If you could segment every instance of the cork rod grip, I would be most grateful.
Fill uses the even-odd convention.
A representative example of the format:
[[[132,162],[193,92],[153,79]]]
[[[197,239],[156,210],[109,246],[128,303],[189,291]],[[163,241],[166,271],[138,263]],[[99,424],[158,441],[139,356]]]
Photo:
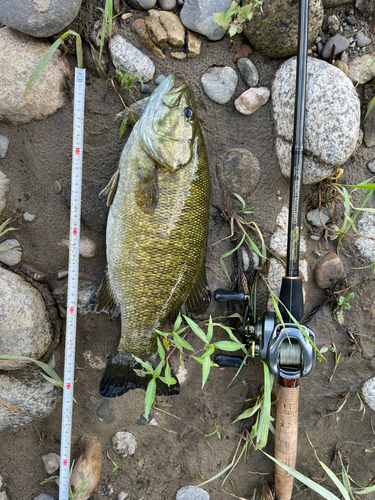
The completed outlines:
[[[277,394],[276,438],[275,439],[275,458],[290,467],[295,468],[297,452],[298,424],[298,411],[299,387],[290,388],[278,385]],[[275,469],[275,480],[276,498],[279,500],[290,500],[292,494],[294,478],[282,468],[276,464]]]

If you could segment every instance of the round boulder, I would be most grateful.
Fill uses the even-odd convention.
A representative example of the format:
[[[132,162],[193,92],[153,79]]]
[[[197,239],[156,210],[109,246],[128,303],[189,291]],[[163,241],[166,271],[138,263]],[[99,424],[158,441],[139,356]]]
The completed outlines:
[[[375,214],[368,212],[363,212],[356,223],[356,227],[359,235],[363,237],[357,237],[353,238],[353,242],[359,253],[362,258],[366,259],[369,263],[375,262],[375,240],[374,242],[375,234]]]
[[[82,0],[35,0],[31,1],[19,0],[0,0],[0,22],[8,27],[27,34],[37,37],[48,37],[58,33],[70,24],[76,16],[80,8]]]
[[[237,194],[244,198],[250,195],[256,188],[260,179],[260,169],[258,160],[250,151],[243,149],[231,149],[221,155],[218,160],[216,166],[216,172],[220,186],[228,195]]]
[[[0,393],[5,402],[15,409],[11,409],[4,404],[0,404],[0,431],[10,427],[29,425],[37,421],[50,415],[55,408],[58,397],[58,390],[54,385],[47,381],[39,374],[32,373],[23,378],[0,375]]]
[[[225,13],[229,8],[231,4],[231,0],[185,0],[180,14],[180,18],[183,25],[190,30],[206,36],[209,40],[214,41],[220,40],[225,34],[225,30],[217,24],[213,16],[213,13]]]
[[[1,28],[0,33],[0,79],[2,83],[0,87],[0,120],[15,126],[21,125],[34,120],[42,120],[53,114],[65,104],[65,97],[62,89],[67,72],[59,52],[55,52],[44,71],[38,79],[30,92],[24,94],[26,84],[32,72],[50,47],[50,43],[38,41],[29,36],[14,31],[8,28]]]
[[[43,298],[39,292],[21,277],[6,269],[0,267],[0,353],[4,355],[23,356],[38,360],[46,353],[53,340],[53,329]],[[18,370],[29,364],[24,361],[0,361],[0,370]]]
[[[297,53],[298,39],[298,23],[299,3],[294,0],[263,0],[262,5],[262,13],[256,7],[253,17],[250,22],[245,23],[244,32],[252,45],[257,51],[266,56],[271,57],[288,57]],[[310,0],[309,5],[309,45],[313,43],[322,25],[323,19],[323,8],[321,0]],[[244,0],[243,5],[253,4],[252,0]]]
[[[328,252],[321,258],[318,261],[315,268],[315,281],[317,286],[322,289],[327,289],[338,280],[344,276],[344,268],[340,258],[335,252]]]
[[[353,85],[341,70],[323,61],[308,57],[306,96],[306,104],[304,150],[304,168],[303,183],[307,184],[319,182],[335,172],[352,154],[356,147],[360,129],[360,103]],[[276,74],[272,90],[273,109],[276,126],[276,149],[282,173],[288,178],[290,174],[291,153],[293,134],[296,70],[296,58],[291,58],[282,64]]]

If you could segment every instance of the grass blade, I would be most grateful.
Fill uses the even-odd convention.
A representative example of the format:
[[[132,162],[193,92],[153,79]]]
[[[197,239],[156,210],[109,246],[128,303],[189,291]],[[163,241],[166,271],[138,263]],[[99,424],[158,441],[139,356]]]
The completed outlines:
[[[43,72],[46,66],[51,58],[62,42],[62,38],[60,38],[54,42],[41,59],[35,68],[30,77],[27,83],[24,91],[24,95],[31,90],[37,80]]]
[[[206,382],[210,371],[211,365],[211,360],[209,356],[208,356],[204,358],[204,359],[202,371],[202,390]]]
[[[219,260],[223,270],[225,274],[229,281],[230,282],[231,282],[227,269],[223,260],[224,258],[228,257],[234,253],[234,252],[240,248],[243,243],[246,236],[246,232],[244,232],[244,234],[240,242],[235,248],[228,252],[222,255]]]
[[[262,360],[264,371],[264,389],[263,404],[260,413],[257,432],[256,437],[256,442],[255,449],[262,449],[267,443],[269,431],[271,414],[271,398],[272,388],[274,377],[269,371],[268,365]]]
[[[21,361],[29,361],[34,363],[37,365],[47,373],[53,381],[54,385],[61,387],[63,387],[63,383],[59,376],[57,374],[50,365],[47,364],[37,360],[27,357],[22,356],[0,355],[0,360]]]
[[[156,382],[155,378],[152,378],[147,387],[145,398],[145,417],[147,420],[154,401],[156,393]]]
[[[323,462],[319,460],[318,459],[319,463],[326,473],[334,483],[339,490],[345,500],[350,500],[350,497],[347,490],[341,482],[337,477],[324,462]]]

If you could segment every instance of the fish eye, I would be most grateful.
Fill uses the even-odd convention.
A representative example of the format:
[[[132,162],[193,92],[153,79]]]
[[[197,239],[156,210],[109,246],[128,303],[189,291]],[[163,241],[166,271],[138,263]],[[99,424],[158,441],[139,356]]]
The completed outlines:
[[[187,106],[184,110],[184,115],[187,119],[188,118],[192,117],[193,113],[192,109],[191,109],[188,107]]]

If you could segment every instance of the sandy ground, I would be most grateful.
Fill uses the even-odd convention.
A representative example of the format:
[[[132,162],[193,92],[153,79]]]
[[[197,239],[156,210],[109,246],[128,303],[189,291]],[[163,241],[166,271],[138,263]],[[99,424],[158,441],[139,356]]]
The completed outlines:
[[[121,320],[109,322],[106,316],[89,314],[78,318],[75,396],[73,423],[73,456],[78,456],[83,439],[98,436],[103,450],[103,469],[101,482],[92,498],[97,500],[105,494],[104,488],[113,484],[112,498],[123,489],[131,500],[173,500],[179,487],[188,484],[197,484],[214,476],[231,462],[239,440],[240,426],[230,424],[246,406],[245,398],[254,396],[262,385],[262,368],[260,361],[251,361],[231,388],[227,388],[233,376],[233,369],[213,370],[206,385],[202,391],[200,367],[193,361],[187,360],[188,378],[179,396],[159,399],[157,403],[160,427],[142,426],[135,423],[143,411],[144,393],[139,389],[109,402],[100,396],[98,386],[103,370],[90,367],[82,354],[88,351],[104,360],[117,344]],[[335,321],[328,305],[322,309],[309,324],[316,334],[318,347],[334,343],[342,354],[334,378],[329,382],[334,366],[334,355],[330,352],[308,377],[301,381],[299,424],[298,470],[310,477],[323,477],[323,473],[308,442],[309,437],[320,458],[336,472],[341,471],[334,454],[337,447],[350,465],[350,476],[361,485],[367,485],[375,474],[372,451],[375,446],[371,409],[361,413],[357,395],[364,381],[372,375],[370,366],[375,354],[375,346],[371,339],[374,332],[373,281],[365,281],[355,287],[356,297],[342,327]],[[67,269],[68,257],[67,250],[56,245],[57,240],[69,231],[69,211],[63,195],[55,195],[52,188],[55,178],[65,187],[70,183],[72,127],[72,90],[67,88],[68,103],[64,108],[44,122],[34,122],[17,128],[0,123],[0,132],[11,140],[9,150],[0,167],[12,180],[11,198],[6,216],[19,216],[24,211],[37,214],[34,222],[26,223],[18,218],[16,235],[23,248],[23,261],[46,273],[48,284],[52,290],[62,283],[56,279],[57,271]],[[215,165],[219,156],[232,147],[248,148],[259,160],[262,176],[256,190],[246,201],[255,208],[252,217],[262,228],[268,241],[274,229],[276,216],[288,201],[288,181],[282,177],[276,155],[271,100],[251,117],[239,114],[231,102],[224,106],[212,103],[202,91],[200,76],[212,65],[233,66],[230,38],[226,37],[218,43],[204,41],[199,58],[179,62],[168,56],[164,62],[149,54],[156,66],[156,76],[174,71],[178,80],[188,82],[192,89],[206,142],[212,180],[212,203],[223,206],[223,197],[216,178]],[[0,469],[11,500],[30,500],[43,491],[57,498],[57,486],[50,484],[41,487],[40,483],[46,476],[40,456],[49,452],[59,452],[61,409],[61,403],[51,417],[32,426],[5,430],[1,435]],[[87,73],[83,174],[84,181],[103,187],[116,169],[127,134],[118,140],[118,124],[114,123],[115,114],[122,110],[121,102],[104,81]],[[266,481],[273,484],[273,463],[258,450],[239,463],[222,490],[220,479],[205,486],[212,500],[230,499],[226,491],[250,500],[256,486]],[[99,255],[93,260],[81,259],[80,270],[84,277],[100,283],[105,264],[105,234],[83,228],[82,234],[94,240],[99,246]],[[219,263],[219,257],[230,248],[228,240],[207,250],[207,274],[211,290],[227,285]],[[312,250],[335,250],[334,242],[314,242],[308,239],[309,290],[306,311],[310,311],[326,294],[314,286],[312,274],[316,261]],[[344,180],[354,183],[370,177],[365,163],[375,156],[375,152],[362,146],[358,153],[345,164]],[[341,254],[351,284],[371,276],[371,271],[351,270],[366,264],[358,256],[348,237],[343,243]],[[122,459],[112,450],[111,437],[119,430],[134,432],[138,445],[134,456]],[[259,86],[271,87],[274,74],[282,61],[269,59],[255,52],[251,57],[260,74]],[[71,26],[84,34],[100,15],[96,1],[84,1],[80,16]],[[216,209],[212,206],[209,239],[209,245],[228,235],[228,227],[218,222]],[[340,414],[324,417],[328,410],[339,408],[341,395],[350,390],[350,395]],[[225,314],[226,306],[212,302],[207,314],[217,316]],[[112,422],[106,424],[98,419],[96,411],[103,403]],[[57,351],[57,373],[63,375],[63,340]],[[316,192],[316,186],[305,186],[304,191],[304,214],[312,193]],[[316,494],[295,489],[295,498],[316,499]],[[233,99],[237,97],[247,88],[240,78]],[[137,92],[126,96],[128,104],[145,96]],[[121,468],[112,474],[113,465],[105,456],[107,451]],[[127,25],[120,31],[139,47]],[[354,333],[361,351],[356,353],[348,332]],[[265,292],[259,298],[260,312],[265,310]],[[266,451],[273,454],[274,439],[271,435]],[[235,49],[246,39],[238,35],[235,39]],[[221,439],[214,435],[215,425],[220,430]],[[70,57],[69,61],[73,69],[74,58]]]

